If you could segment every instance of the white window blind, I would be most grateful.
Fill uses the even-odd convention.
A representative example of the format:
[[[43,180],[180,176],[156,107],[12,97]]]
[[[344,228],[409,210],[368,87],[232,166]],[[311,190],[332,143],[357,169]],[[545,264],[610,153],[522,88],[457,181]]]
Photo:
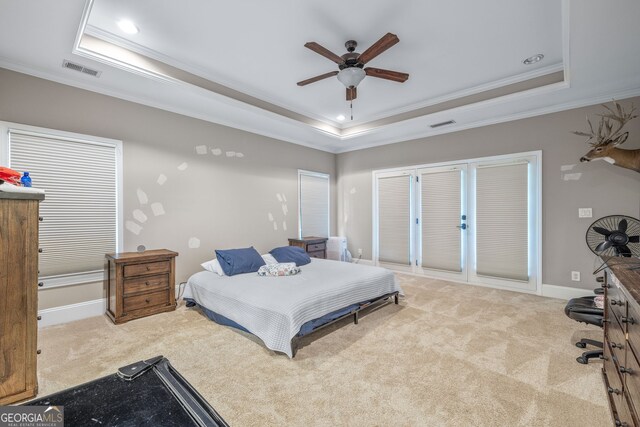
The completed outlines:
[[[9,153],[11,168],[30,172],[34,187],[46,189],[46,196],[40,207],[40,215],[45,219],[40,224],[40,246],[43,251],[39,257],[39,276],[46,277],[77,274],[103,270],[104,254],[116,252],[117,236],[117,174],[116,147],[98,143],[82,142],[62,137],[11,130],[9,136]]]
[[[528,163],[501,165],[479,166],[476,171],[476,233],[477,275],[525,281],[529,279],[528,262],[529,237],[528,232]]]
[[[299,171],[300,223],[300,237],[316,236],[317,237],[329,237],[329,195],[330,188],[329,175],[310,172]]]
[[[462,268],[461,263],[461,231],[458,227],[461,223],[461,186],[462,170],[456,169],[437,172],[422,173],[420,177],[421,197],[422,267],[450,271],[460,272]]]
[[[412,176],[407,174],[402,176],[382,177],[378,178],[378,261],[407,265],[411,265],[410,254],[410,247],[411,241],[410,236],[412,220],[411,215],[411,188]]]

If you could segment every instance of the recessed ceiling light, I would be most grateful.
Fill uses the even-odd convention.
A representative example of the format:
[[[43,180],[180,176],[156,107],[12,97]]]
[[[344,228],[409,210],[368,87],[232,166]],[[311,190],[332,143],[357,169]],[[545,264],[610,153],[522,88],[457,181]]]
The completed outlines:
[[[138,27],[130,20],[124,19],[122,19],[117,22],[118,27],[124,32],[128,34],[137,34],[139,31]]]
[[[523,64],[528,65],[530,65],[541,61],[544,57],[544,55],[542,54],[536,54],[523,60]]]
[[[339,115],[335,118],[339,121],[343,121],[347,118],[345,116],[341,114],[342,115]]]

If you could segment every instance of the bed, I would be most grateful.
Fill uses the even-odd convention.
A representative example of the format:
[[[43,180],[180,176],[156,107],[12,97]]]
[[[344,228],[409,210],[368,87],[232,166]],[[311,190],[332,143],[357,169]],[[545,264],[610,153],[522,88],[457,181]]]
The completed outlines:
[[[233,276],[220,276],[209,271],[202,271],[190,276],[185,288],[184,298],[188,306],[199,306],[208,317],[219,323],[235,327],[259,337],[269,349],[287,354],[291,358],[295,356],[300,338],[344,317],[353,316],[356,324],[361,309],[370,305],[394,300],[396,304],[402,291],[397,283],[393,272],[383,268],[314,258],[309,264],[302,266],[300,274],[282,277],[261,277],[254,273],[240,274]]]

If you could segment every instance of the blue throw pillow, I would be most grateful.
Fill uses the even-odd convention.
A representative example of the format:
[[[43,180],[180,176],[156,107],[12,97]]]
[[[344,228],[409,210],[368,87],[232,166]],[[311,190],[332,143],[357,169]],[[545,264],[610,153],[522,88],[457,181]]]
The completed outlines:
[[[311,262],[309,255],[301,248],[296,246],[285,246],[276,248],[270,251],[270,254],[279,262],[277,263],[295,262],[296,266],[300,266],[305,265]]]
[[[232,276],[237,274],[257,272],[261,266],[265,265],[265,261],[257,251],[252,247],[248,248],[223,250],[216,250],[216,257],[222,269],[227,276]]]

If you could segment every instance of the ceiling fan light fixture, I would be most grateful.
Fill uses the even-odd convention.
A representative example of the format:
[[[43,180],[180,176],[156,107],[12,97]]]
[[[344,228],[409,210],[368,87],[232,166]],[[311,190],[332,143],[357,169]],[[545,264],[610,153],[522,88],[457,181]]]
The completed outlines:
[[[542,54],[537,54],[523,60],[523,64],[527,65],[531,65],[535,63],[540,62],[544,57],[544,55]]]
[[[357,67],[348,67],[341,70],[340,71],[337,76],[338,80],[347,88],[353,87],[357,87],[359,83],[363,80],[366,75],[365,71],[361,68]]]
[[[118,27],[125,33],[128,34],[137,34],[139,31],[138,27],[130,20],[126,19],[122,19],[117,22]]]

